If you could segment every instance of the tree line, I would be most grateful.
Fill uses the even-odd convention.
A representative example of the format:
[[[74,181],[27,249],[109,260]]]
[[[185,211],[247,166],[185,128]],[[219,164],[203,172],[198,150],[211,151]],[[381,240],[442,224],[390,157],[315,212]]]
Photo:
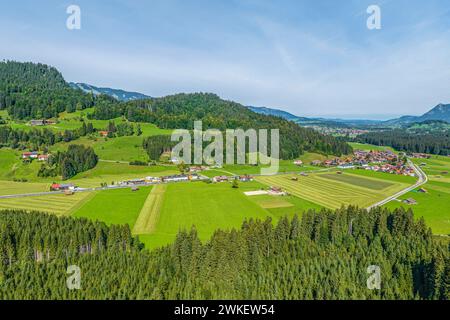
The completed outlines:
[[[50,146],[60,142],[69,142],[90,134],[96,132],[91,122],[87,123],[83,122],[80,128],[73,130],[66,130],[59,132],[45,128],[40,129],[36,128],[32,128],[31,130],[15,129],[9,126],[0,126],[0,147],[9,147],[15,149],[20,149],[39,150],[48,148]]]
[[[47,163],[42,164],[38,172],[38,177],[47,177],[61,175],[62,179],[65,180],[69,179],[79,173],[94,168],[98,162],[98,157],[95,153],[92,147],[88,147],[72,144],[68,146],[68,150],[63,152],[59,151],[55,154],[50,155]]]
[[[441,155],[450,155],[450,131],[430,133],[411,133],[401,129],[396,129],[394,130],[378,132],[380,131],[371,132],[358,136],[354,141],[382,146],[390,146],[399,151],[422,153]]]
[[[180,231],[172,244],[151,251],[144,248],[137,237],[133,237],[128,226],[107,226],[103,223],[67,217],[58,218],[51,215],[8,210],[0,212],[0,299],[392,299],[450,299],[450,266],[449,243],[435,240],[422,219],[415,221],[412,212],[400,208],[394,211],[378,208],[371,211],[349,207],[336,210],[306,211],[302,217],[282,218],[277,224],[269,220],[245,220],[239,230],[217,230],[207,242],[201,242],[195,229]],[[81,290],[69,290],[66,285],[66,270],[71,264],[81,268]],[[381,274],[381,290],[371,290],[367,288],[368,268],[372,265],[380,266]]]

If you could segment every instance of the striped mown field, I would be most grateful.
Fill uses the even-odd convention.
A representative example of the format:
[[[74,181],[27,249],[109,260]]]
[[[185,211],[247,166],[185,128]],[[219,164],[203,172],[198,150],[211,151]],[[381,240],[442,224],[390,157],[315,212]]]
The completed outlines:
[[[319,174],[312,174],[306,177],[302,176],[295,176],[299,181],[292,181],[293,175],[286,175],[257,177],[256,180],[267,185],[272,186],[280,187],[293,195],[332,209],[339,208],[343,205],[356,205],[362,207],[367,207],[407,187],[407,183],[388,181],[376,178],[355,175],[346,172],[341,176],[336,174],[332,176],[330,173]]]
[[[0,199],[0,209],[21,209],[31,211],[39,211],[52,213],[58,215],[70,215],[80,204],[90,200],[93,193],[89,192],[83,192],[81,193],[76,193],[73,195],[56,194],[58,195],[45,195],[37,197],[24,197],[18,198]]]
[[[161,208],[163,202],[164,194],[167,188],[167,185],[155,185],[146,200],[142,208],[134,226],[133,230],[133,234],[149,234],[155,231],[156,225],[159,219]]]

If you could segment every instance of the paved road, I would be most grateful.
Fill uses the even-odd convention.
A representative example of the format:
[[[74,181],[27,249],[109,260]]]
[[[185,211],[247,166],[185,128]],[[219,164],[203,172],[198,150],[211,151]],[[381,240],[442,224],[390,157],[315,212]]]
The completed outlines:
[[[408,161],[409,165],[413,168],[415,172],[418,177],[418,180],[414,185],[407,188],[381,201],[367,208],[367,210],[386,204],[395,199],[421,186],[428,182],[428,178],[424,171],[419,167],[414,164],[413,162],[408,159]]]
[[[22,194],[6,195],[0,195],[0,199],[20,198],[27,197],[33,197],[49,195],[53,195],[64,194],[66,191],[49,191],[47,192],[42,192]],[[106,187],[83,188],[78,189],[74,190],[75,193],[84,192],[100,191],[104,190],[121,189],[128,189],[133,187],[133,185],[110,185]],[[160,182],[158,183],[151,183],[137,184],[136,187],[142,187],[160,184],[175,183],[180,183],[178,182]],[[202,179],[209,179],[207,176]]]

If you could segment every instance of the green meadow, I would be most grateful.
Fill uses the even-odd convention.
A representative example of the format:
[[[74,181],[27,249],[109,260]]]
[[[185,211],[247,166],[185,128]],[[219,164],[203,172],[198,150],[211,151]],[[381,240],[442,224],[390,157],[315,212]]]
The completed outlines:
[[[450,157],[438,156],[433,156],[429,159],[414,159],[413,161],[418,165],[426,164],[421,167],[429,178],[429,182],[423,186],[427,193],[421,193],[416,189],[399,198],[399,201],[392,201],[385,206],[391,208],[403,207],[412,209],[417,218],[423,217],[434,233],[442,235],[450,235],[450,176],[444,172],[450,172]],[[416,205],[406,205],[400,201],[410,198],[415,200],[419,203]]]
[[[90,200],[93,194],[90,192],[85,192],[81,193],[75,193],[74,195],[54,194],[35,197],[12,198],[4,199],[0,199],[0,209],[20,209],[32,211],[48,212],[59,216],[64,215],[69,215],[78,209],[80,205]]]
[[[389,150],[393,152],[397,152],[391,147],[385,146],[380,146],[368,144],[356,143],[349,143],[352,147],[354,150],[379,151],[384,151]]]
[[[158,219],[155,225],[155,231],[150,234],[139,235],[140,239],[150,247],[156,247],[167,244],[173,240],[180,229],[190,229],[194,224],[201,240],[207,240],[216,229],[224,229],[240,228],[245,218],[263,219],[270,217],[275,223],[280,218],[287,215],[291,217],[295,214],[300,214],[310,208],[320,208],[319,205],[292,196],[286,197],[281,197],[265,195],[261,196],[246,196],[243,192],[259,190],[267,187],[257,182],[240,183],[238,189],[233,189],[230,183],[209,184],[200,182],[169,184],[164,193]]]
[[[151,190],[151,187],[144,187],[136,191],[132,191],[131,188],[100,191],[97,191],[93,198],[76,211],[73,216],[78,217],[84,217],[89,219],[102,221],[108,224],[120,224],[118,225],[128,224],[132,228],[148,195]]]

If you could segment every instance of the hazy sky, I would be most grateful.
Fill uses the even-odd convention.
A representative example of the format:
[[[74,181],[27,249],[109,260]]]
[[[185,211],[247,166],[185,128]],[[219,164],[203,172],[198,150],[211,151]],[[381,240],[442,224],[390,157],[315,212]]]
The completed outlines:
[[[181,92],[213,92],[225,98],[249,105],[279,108],[301,116],[389,117],[400,114],[421,114],[440,102],[450,103],[450,2],[446,0],[312,0],[308,1],[224,0],[156,0],[140,1],[124,0],[20,1],[0,0],[0,59],[41,62],[55,66],[62,72],[66,80],[141,92],[153,96],[159,96]],[[382,15],[382,30],[371,30],[366,27],[367,7],[372,4],[380,5]],[[66,29],[67,8],[71,3],[81,7],[81,30]]]

